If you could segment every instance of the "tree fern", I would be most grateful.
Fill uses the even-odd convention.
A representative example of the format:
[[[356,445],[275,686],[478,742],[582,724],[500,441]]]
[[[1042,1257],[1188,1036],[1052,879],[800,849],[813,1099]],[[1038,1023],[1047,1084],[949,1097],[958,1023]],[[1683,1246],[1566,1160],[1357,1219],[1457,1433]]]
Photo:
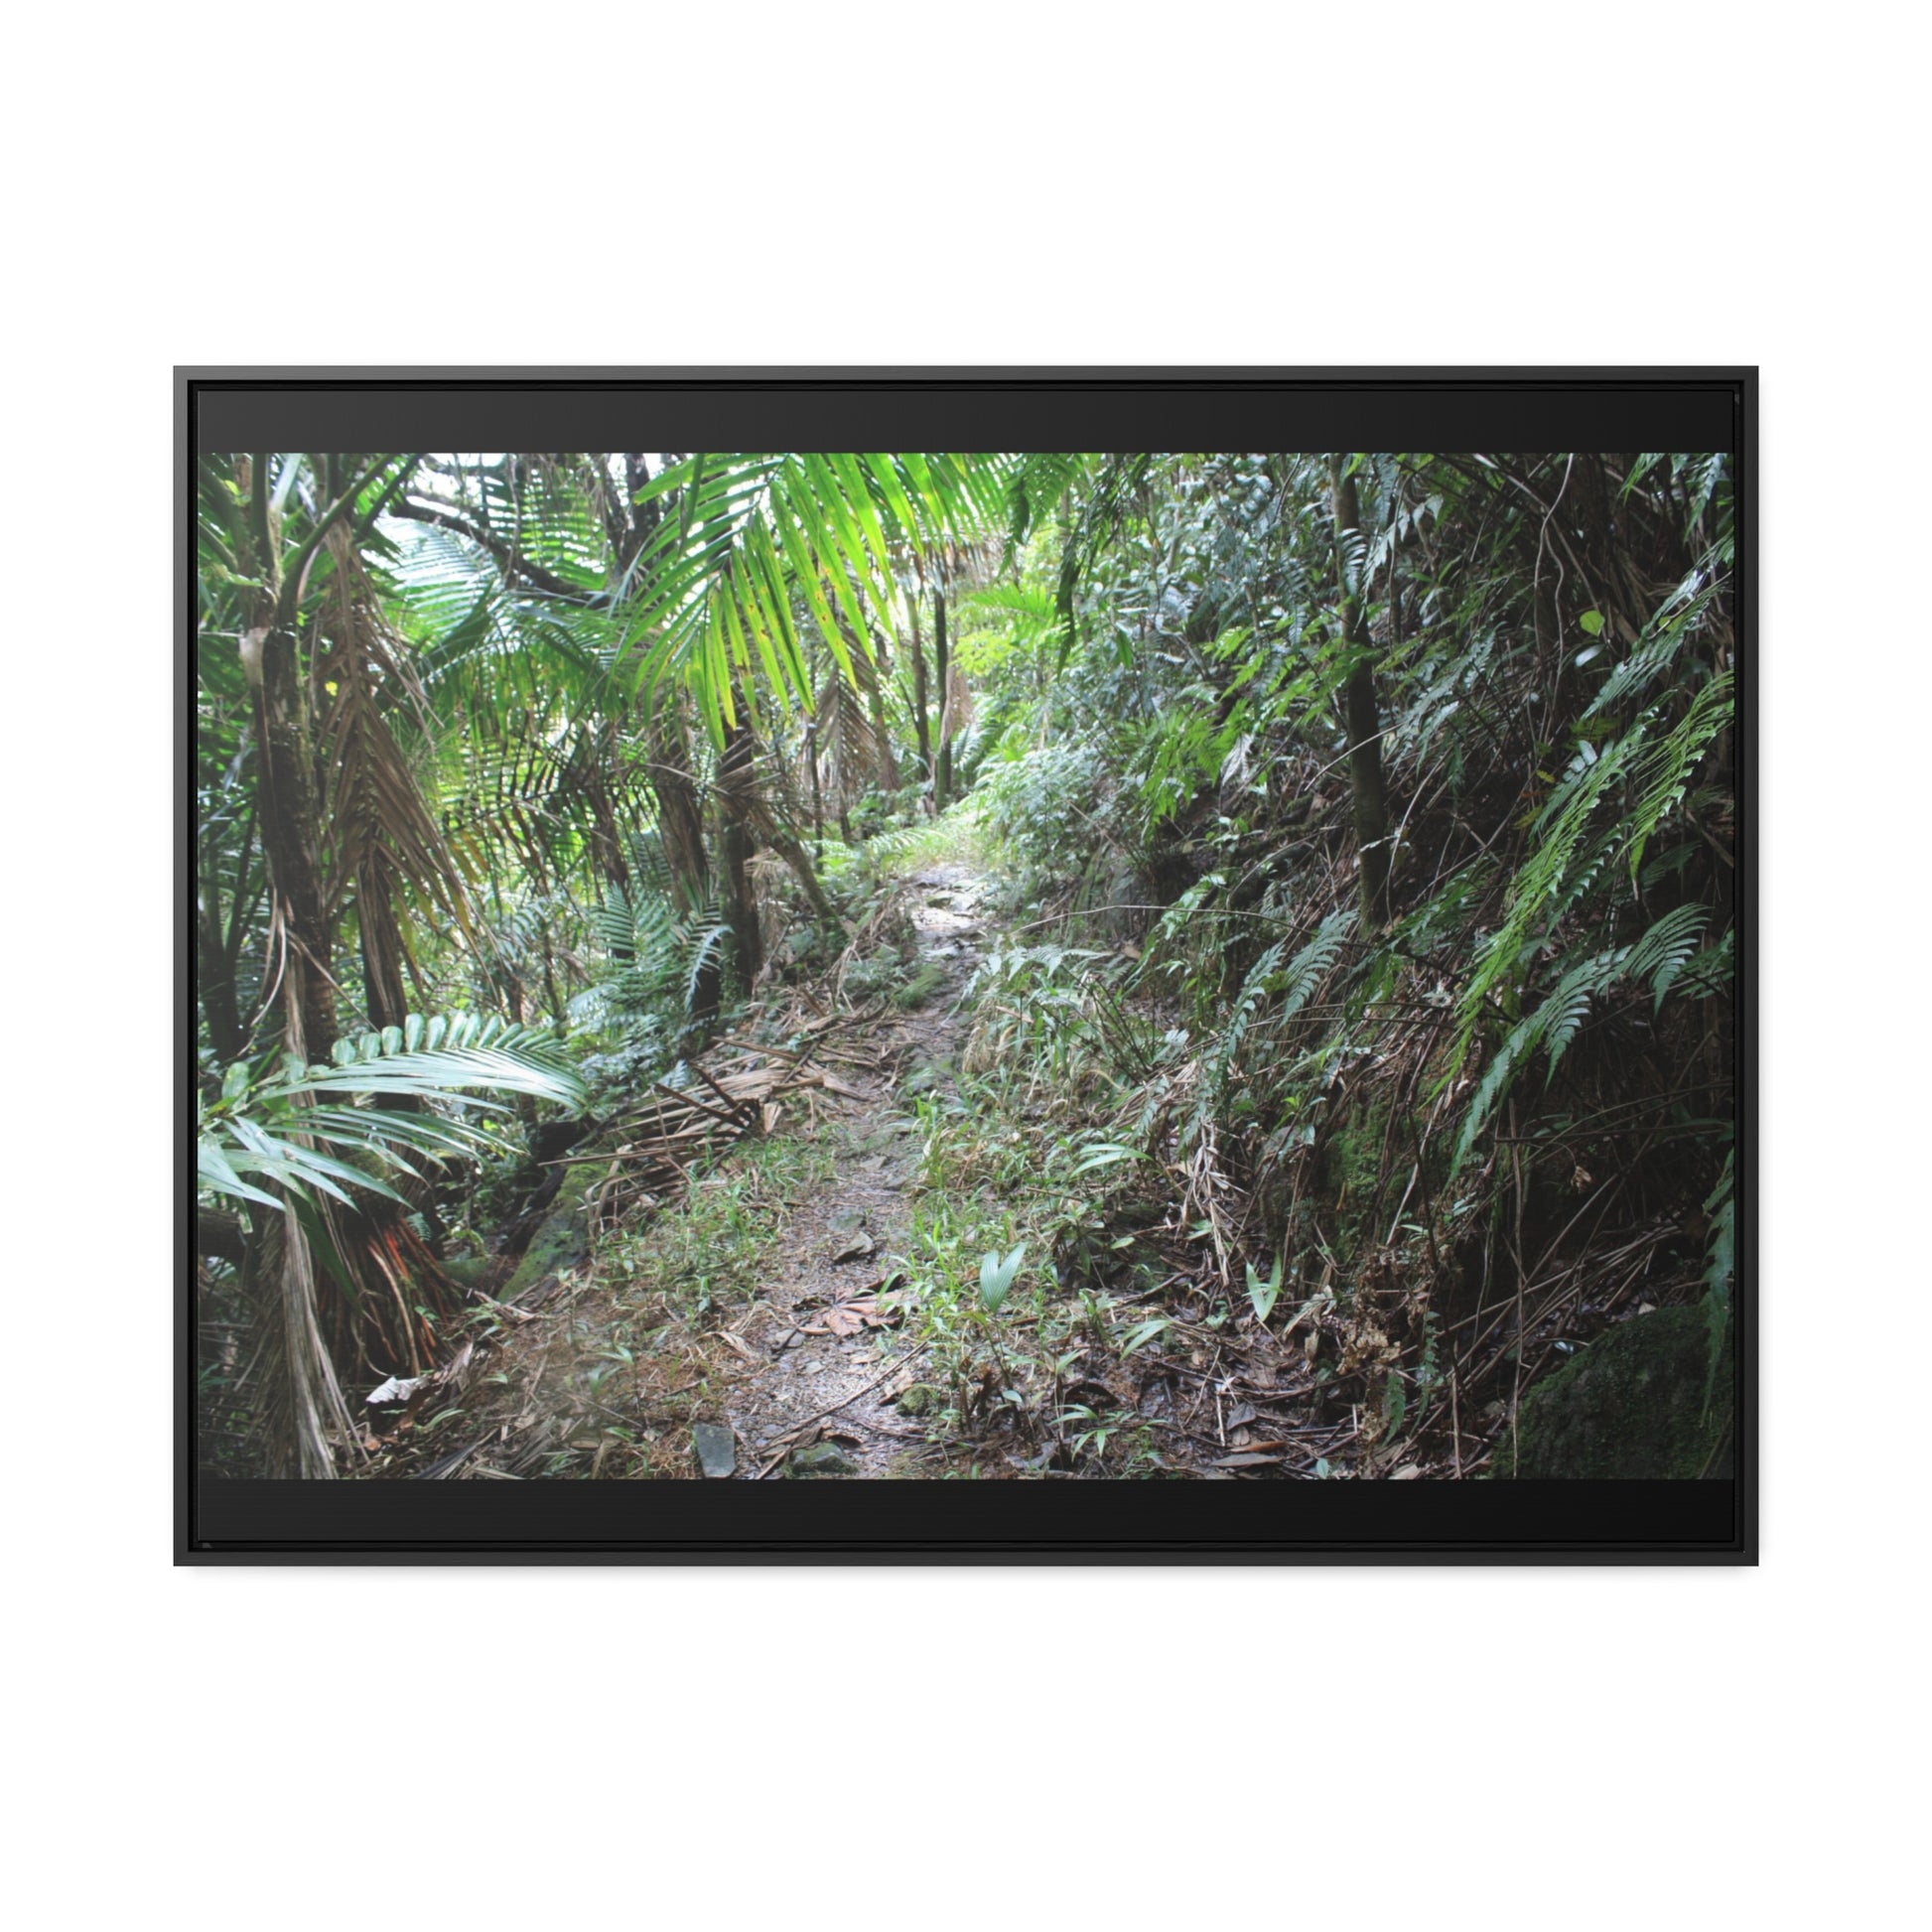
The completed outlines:
[[[867,637],[867,609],[891,610],[897,602],[896,561],[1011,523],[1006,490],[1014,460],[992,456],[796,453],[772,455],[698,455],[666,468],[637,498],[640,502],[676,492],[678,515],[664,517],[632,567],[623,672],[627,683],[648,704],[666,677],[687,683],[714,743],[719,746],[759,671],[778,707],[809,706],[811,684],[790,599],[797,590],[845,678],[856,675],[850,642]]]
[[[1699,758],[1731,716],[1731,677],[1726,671],[1705,685],[1681,721],[1655,745],[1648,741],[1658,718],[1654,708],[1613,745],[1569,771],[1536,821],[1539,840],[1514,880],[1504,921],[1488,942],[1461,997],[1458,1035],[1451,1058],[1451,1074],[1461,1064],[1488,998],[1512,972],[1533,929],[1546,929],[1594,883],[1611,850],[1622,849],[1634,885],[1648,839],[1682,798]],[[1586,847],[1585,836],[1603,801],[1626,775],[1639,790],[1636,808]]]
[[[1532,1026],[1545,1050],[1547,1062],[1546,1089],[1553,1081],[1558,1065],[1588,1013],[1593,997],[1602,991],[1614,977],[1624,956],[1619,950],[1588,959],[1566,975],[1537,1010]]]
[[[1209,1061],[1209,1074],[1203,1094],[1202,1108],[1210,1109],[1217,1105],[1226,1087],[1227,1077],[1255,1014],[1269,988],[1269,982],[1284,954],[1286,942],[1277,942],[1266,949],[1246,975],[1220,1033]]]
[[[1727,929],[1716,943],[1701,950],[1683,967],[1681,975],[1673,983],[1681,993],[1700,999],[1725,996],[1730,992],[1734,973],[1734,932]]]
[[[1614,667],[1581,717],[1585,722],[1628,701],[1646,698],[1665,674],[1673,669],[1685,645],[1703,632],[1711,612],[1730,586],[1724,555],[1715,548],[1708,550],[1651,616],[1629,656]]]
[[[1083,455],[1067,453],[1035,453],[1022,458],[1007,482],[1008,504],[1006,554],[1009,561],[1026,538],[1040,526],[1069,491],[1087,479],[1091,460]]]

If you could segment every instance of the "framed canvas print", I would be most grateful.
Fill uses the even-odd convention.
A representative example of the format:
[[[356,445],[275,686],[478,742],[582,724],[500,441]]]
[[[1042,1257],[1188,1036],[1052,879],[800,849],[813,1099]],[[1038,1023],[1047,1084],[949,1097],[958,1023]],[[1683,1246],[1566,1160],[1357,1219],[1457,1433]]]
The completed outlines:
[[[178,371],[179,957],[178,1562],[1755,1561],[1750,731],[1754,370],[182,370]]]

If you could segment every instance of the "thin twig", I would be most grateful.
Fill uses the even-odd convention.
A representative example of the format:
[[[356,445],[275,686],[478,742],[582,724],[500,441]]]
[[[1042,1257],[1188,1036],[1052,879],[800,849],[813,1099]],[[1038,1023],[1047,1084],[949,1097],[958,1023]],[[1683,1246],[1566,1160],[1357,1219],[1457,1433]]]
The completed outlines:
[[[899,1367],[922,1352],[927,1344],[921,1341],[895,1359],[869,1381],[834,1403],[799,1422],[773,1441],[778,1445],[788,1445],[807,1428],[842,1409],[881,1383]],[[759,1472],[762,1476],[782,1456]]]

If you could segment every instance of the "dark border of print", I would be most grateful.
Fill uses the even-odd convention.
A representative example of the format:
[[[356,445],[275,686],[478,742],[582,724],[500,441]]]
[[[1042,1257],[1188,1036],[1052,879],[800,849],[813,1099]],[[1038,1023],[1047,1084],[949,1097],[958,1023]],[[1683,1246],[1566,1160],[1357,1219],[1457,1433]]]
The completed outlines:
[[[177,582],[175,710],[177,1112],[175,1551],[178,1564],[435,1563],[1753,1563],[1757,1560],[1755,853],[1756,380],[1755,368],[1543,369],[311,369],[183,367],[174,371]],[[198,450],[238,448],[621,448],[1332,449],[1728,449],[1736,459],[1739,516],[1739,1034],[1736,1477],[1725,1482],[1441,1483],[901,1482],[803,1484],[562,1482],[495,1484],[216,1482],[198,1479],[193,1450],[193,1107],[192,813],[193,459]]]

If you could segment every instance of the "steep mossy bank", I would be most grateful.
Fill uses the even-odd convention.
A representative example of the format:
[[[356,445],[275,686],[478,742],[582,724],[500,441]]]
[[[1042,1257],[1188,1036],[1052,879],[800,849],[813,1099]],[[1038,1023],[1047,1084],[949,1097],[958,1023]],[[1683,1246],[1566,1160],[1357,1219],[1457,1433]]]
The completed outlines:
[[[1681,1307],[1652,1312],[1615,1325],[1559,1371],[1532,1387],[1523,1400],[1513,1436],[1506,1432],[1498,1447],[1495,1475],[1530,1478],[1670,1478],[1728,1477],[1731,1473],[1731,1350],[1726,1342],[1708,1411],[1709,1333],[1702,1310]]]

